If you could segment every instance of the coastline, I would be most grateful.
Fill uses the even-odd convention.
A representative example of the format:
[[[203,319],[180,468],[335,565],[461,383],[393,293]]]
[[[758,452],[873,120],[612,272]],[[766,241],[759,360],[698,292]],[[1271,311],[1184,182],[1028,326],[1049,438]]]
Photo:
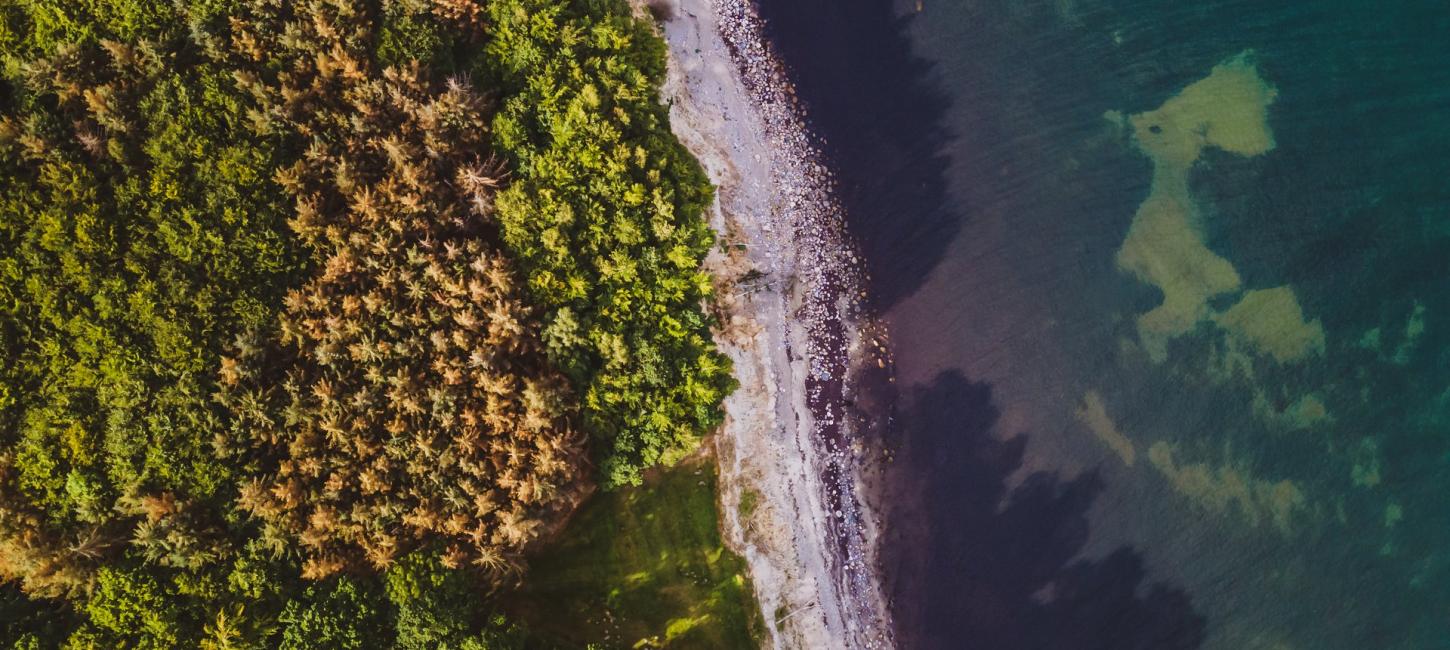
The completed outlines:
[[[877,561],[878,518],[867,506],[862,480],[871,470],[850,413],[854,369],[876,363],[878,346],[867,344],[860,262],[848,242],[832,179],[808,135],[790,85],[764,39],[758,20],[748,0],[675,0],[660,23],[669,51],[669,72],[661,94],[670,105],[672,129],[702,164],[718,191],[709,218],[721,242],[705,262],[716,283],[720,322],[716,343],[732,360],[740,387],[725,403],[727,419],[716,441],[724,538],[746,559],[769,633],[770,648],[890,648],[896,645]]]

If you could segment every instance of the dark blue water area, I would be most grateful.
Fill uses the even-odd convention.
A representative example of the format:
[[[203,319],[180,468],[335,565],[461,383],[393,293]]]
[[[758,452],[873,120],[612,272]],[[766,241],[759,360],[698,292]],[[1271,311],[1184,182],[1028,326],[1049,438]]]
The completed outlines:
[[[1025,1],[762,0],[760,8],[840,179],[849,224],[867,260],[875,309],[891,329],[895,380],[873,401],[886,449],[884,565],[902,645],[909,648],[1221,648],[1225,649],[1450,648],[1450,7],[1442,3]],[[1238,283],[1206,297],[1186,325],[1161,338],[1139,320],[1198,276],[1175,272],[1151,281],[1121,260],[1131,241],[1165,268],[1199,270],[1195,249],[1231,267]],[[1158,136],[1201,143],[1190,165],[1176,167],[1143,143]],[[1150,230],[1164,198],[1189,214],[1182,229]],[[1161,107],[1179,112],[1153,114],[1155,132],[1136,132],[1129,118]],[[1257,120],[1269,136],[1256,146],[1240,127]]]

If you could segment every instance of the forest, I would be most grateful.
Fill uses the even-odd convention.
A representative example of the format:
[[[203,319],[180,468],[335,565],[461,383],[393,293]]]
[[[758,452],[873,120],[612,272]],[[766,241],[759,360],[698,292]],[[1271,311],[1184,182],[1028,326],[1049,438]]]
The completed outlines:
[[[608,521],[640,503],[689,504],[696,527],[678,531],[714,559],[713,497],[663,496],[646,479],[686,458],[722,419],[721,401],[734,387],[729,361],[711,343],[711,283],[700,264],[715,240],[703,216],[713,191],[698,164],[671,133],[659,93],[665,52],[651,25],[621,0],[10,0],[0,4],[0,438],[0,648],[511,648],[593,644],[587,624],[558,634],[524,610],[531,559],[567,573],[570,561],[551,556],[581,508],[593,508],[583,521]],[[590,534],[599,548],[629,548],[630,524]],[[738,585],[742,568],[710,560],[718,585]]]

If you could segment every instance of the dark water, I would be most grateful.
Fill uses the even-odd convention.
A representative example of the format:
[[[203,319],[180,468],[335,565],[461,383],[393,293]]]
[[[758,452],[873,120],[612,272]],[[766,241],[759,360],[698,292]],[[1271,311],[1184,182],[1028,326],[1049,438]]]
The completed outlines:
[[[873,0],[763,0],[761,9],[840,174],[851,226],[869,263],[876,306],[892,330],[896,378],[884,440],[897,454],[887,473],[887,572],[902,644],[911,648],[1204,648],[1227,649],[1450,648],[1450,5],[1437,2],[926,2],[925,9]]]

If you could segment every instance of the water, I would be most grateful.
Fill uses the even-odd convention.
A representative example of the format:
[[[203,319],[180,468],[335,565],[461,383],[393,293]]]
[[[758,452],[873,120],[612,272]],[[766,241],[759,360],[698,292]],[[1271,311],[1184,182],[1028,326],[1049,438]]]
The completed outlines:
[[[1450,648],[1450,126],[1450,6],[1432,2],[926,2],[924,7],[867,0],[764,0],[761,7],[841,180],[850,226],[867,258],[876,308],[891,329],[896,382],[878,409],[882,440],[896,455],[886,471],[886,570],[903,646],[928,648],[1220,648],[1225,649]]]

